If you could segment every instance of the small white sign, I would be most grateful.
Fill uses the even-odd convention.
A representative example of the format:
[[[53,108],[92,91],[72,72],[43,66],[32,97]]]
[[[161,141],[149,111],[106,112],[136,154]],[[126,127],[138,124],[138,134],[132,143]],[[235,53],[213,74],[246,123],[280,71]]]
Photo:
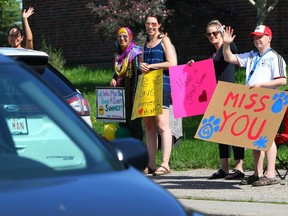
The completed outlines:
[[[125,91],[123,87],[96,87],[96,119],[100,121],[115,122],[126,122],[125,103]]]

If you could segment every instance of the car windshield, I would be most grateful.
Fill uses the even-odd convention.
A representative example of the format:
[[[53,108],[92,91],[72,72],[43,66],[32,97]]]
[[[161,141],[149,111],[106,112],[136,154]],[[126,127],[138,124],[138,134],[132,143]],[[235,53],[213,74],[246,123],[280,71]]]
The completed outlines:
[[[113,170],[122,169],[122,165],[117,161],[115,157],[102,142],[100,138],[94,134],[92,130],[81,130],[81,127],[86,127],[86,125],[68,105],[57,96],[31,73],[27,72],[25,68],[20,67],[16,64],[10,64],[0,63],[0,74],[1,78],[0,83],[0,125],[1,129],[0,140],[0,178],[29,177],[34,177],[56,175],[97,172],[107,172]]]

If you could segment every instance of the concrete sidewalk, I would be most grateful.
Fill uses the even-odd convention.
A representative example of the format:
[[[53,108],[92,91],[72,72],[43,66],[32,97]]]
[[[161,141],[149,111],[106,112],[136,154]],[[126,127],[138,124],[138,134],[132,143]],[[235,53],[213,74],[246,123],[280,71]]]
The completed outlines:
[[[171,174],[163,176],[151,176],[150,178],[173,194],[175,196],[185,205],[202,212],[214,215],[241,215],[245,216],[250,215],[288,215],[288,176],[285,181],[279,179],[280,183],[276,185],[257,187],[249,185],[239,185],[240,180],[223,180],[225,179],[209,180],[208,177],[216,170],[200,169],[199,170],[179,171],[172,171]],[[244,172],[247,176],[252,174],[252,172]],[[284,174],[284,169],[279,171]]]

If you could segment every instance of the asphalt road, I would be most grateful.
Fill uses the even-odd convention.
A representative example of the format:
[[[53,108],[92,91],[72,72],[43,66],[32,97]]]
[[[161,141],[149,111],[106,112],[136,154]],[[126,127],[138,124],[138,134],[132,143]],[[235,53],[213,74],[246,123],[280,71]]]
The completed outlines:
[[[279,179],[280,183],[276,185],[256,187],[249,185],[241,185],[239,180],[223,180],[225,179],[209,180],[208,177],[216,170],[199,169],[201,170],[177,171],[173,171],[169,175],[161,176],[151,176],[150,178],[173,194],[176,197],[185,205],[201,212],[212,215],[229,215],[250,216],[259,215],[263,216],[278,215],[288,215],[288,177],[284,180]],[[247,176],[252,174],[252,172],[244,172]],[[284,169],[279,171],[284,174]]]

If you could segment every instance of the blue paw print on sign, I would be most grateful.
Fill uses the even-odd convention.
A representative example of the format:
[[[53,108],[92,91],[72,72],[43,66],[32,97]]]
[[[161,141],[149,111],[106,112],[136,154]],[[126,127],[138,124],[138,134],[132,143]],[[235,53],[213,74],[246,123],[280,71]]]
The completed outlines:
[[[253,145],[257,147],[258,149],[262,148],[266,148],[266,144],[268,140],[267,141],[267,136],[262,137],[262,135],[258,140],[253,143]]]
[[[214,132],[218,132],[220,128],[219,123],[220,125],[220,120],[219,118],[215,118],[215,116],[211,116],[211,117],[203,119],[202,123],[203,125],[198,132],[198,136],[201,138],[205,139],[209,139],[213,134]]]
[[[272,99],[275,101],[271,108],[271,111],[274,113],[278,113],[282,111],[283,107],[284,106],[288,104],[288,95],[284,93],[286,92],[282,92],[279,94],[275,93]]]

